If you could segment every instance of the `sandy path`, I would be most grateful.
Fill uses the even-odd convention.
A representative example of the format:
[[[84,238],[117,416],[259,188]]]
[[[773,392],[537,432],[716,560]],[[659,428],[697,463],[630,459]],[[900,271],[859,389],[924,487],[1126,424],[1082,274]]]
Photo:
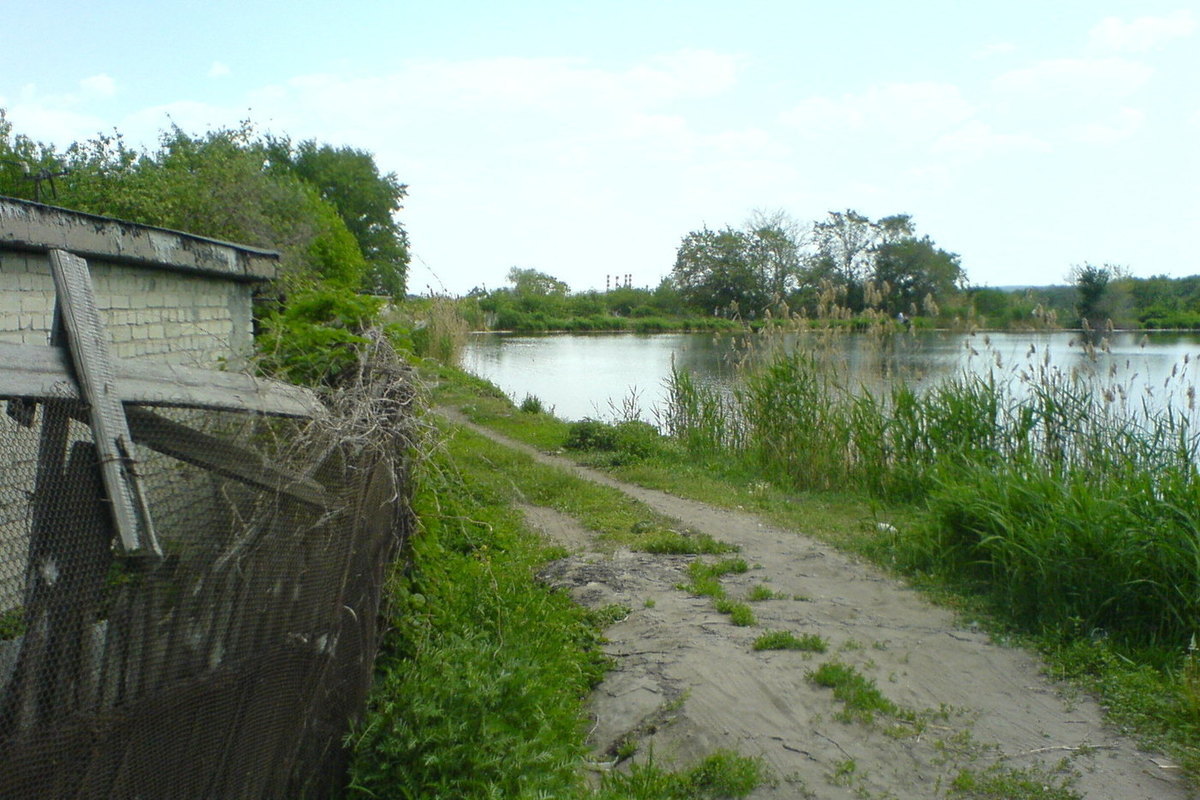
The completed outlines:
[[[751,571],[722,580],[730,597],[739,599],[759,583],[786,597],[753,604],[758,627],[737,627],[708,600],[679,590],[691,557],[620,553],[607,557],[590,551],[590,534],[569,518],[546,508],[526,508],[529,522],[576,554],[548,566],[543,576],[588,605],[623,604],[633,609],[627,618],[608,629],[608,650],[617,664],[591,698],[592,740],[599,754],[613,751],[624,738],[638,741],[638,759],[652,751],[658,761],[687,763],[720,747],[764,758],[779,781],[752,794],[756,798],[950,798],[949,783],[965,768],[982,774],[990,765],[1077,777],[1073,789],[1085,798],[1166,800],[1193,796],[1165,758],[1144,752],[1103,722],[1097,704],[1087,697],[1069,697],[1042,676],[1037,658],[1022,650],[998,645],[898,582],[799,532],[774,528],[755,517],[627,484],[472,425],[479,432],[589,480],[616,487],[687,526],[739,545]],[[807,682],[806,672],[831,659],[853,665],[897,705],[927,714],[923,730],[882,717],[871,723],[836,719],[842,707],[830,691]],[[819,634],[831,644],[825,654],[752,650],[753,640],[766,629]]]

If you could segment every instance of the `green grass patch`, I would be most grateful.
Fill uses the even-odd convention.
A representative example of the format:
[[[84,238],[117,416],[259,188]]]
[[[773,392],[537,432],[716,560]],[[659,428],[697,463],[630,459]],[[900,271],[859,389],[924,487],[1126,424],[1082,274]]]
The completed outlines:
[[[769,600],[782,598],[782,596],[763,584],[758,584],[753,587],[747,595],[747,600],[751,602],[761,602]]]
[[[817,634],[805,634],[797,636],[788,630],[766,631],[756,639],[753,645],[753,650],[794,650],[807,652],[822,653],[826,652],[828,647],[827,641]]]
[[[1082,800],[1083,795],[1073,789],[1075,778],[1072,774],[1060,774],[1066,771],[1065,763],[1060,765],[1059,775],[1043,769],[1035,768],[1020,769],[1003,767],[998,764],[984,770],[963,770],[952,780],[950,788],[953,797],[967,798],[971,800]]]
[[[632,532],[643,528],[666,529],[675,521],[657,513],[620,491],[578,478],[563,471],[537,462],[527,454],[511,449],[465,429],[454,432],[454,460],[460,469],[471,471],[481,500],[487,503],[504,503],[521,502],[553,508],[575,518],[583,525],[599,534],[602,541],[613,547],[620,545],[636,548],[643,536]]]
[[[815,685],[832,689],[835,698],[843,703],[844,708],[838,717],[848,721],[855,720],[866,723],[873,722],[877,714],[903,719],[914,718],[914,714],[902,709],[883,695],[873,680],[863,675],[852,666],[836,661],[830,661],[807,673],[807,679]]]
[[[744,627],[751,627],[757,625],[757,620],[751,608],[746,604],[731,600],[727,598],[720,598],[714,601],[714,606],[719,613],[728,614],[733,625]]]
[[[759,786],[769,781],[771,777],[763,759],[746,757],[729,750],[719,750],[685,771],[674,773],[662,770],[652,759],[642,764],[631,764],[628,772],[613,772],[606,774],[595,800],[628,800],[632,798],[654,798],[658,800],[714,800],[745,797]]]
[[[632,548],[637,551],[658,554],[722,554],[738,551],[737,546],[722,542],[705,533],[682,533],[671,530],[662,530],[641,534],[632,543]]]

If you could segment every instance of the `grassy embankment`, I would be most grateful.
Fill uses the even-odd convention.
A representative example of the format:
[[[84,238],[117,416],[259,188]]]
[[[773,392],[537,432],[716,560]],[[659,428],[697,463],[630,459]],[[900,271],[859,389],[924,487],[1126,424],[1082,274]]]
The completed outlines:
[[[570,425],[541,414],[522,413],[496,396],[473,395],[461,384],[443,390],[443,401],[457,404],[478,421],[546,449],[572,444],[627,479],[695,498],[753,509],[904,573],[951,604],[987,618],[997,632],[1040,649],[1053,672],[1098,693],[1113,721],[1173,754],[1192,777],[1200,774],[1200,659],[1192,642],[1200,616],[1200,478],[1196,472],[1197,436],[1191,417],[1192,393],[1181,385],[1176,403],[1159,412],[1124,385],[1079,382],[1043,360],[997,368],[1011,370],[1016,382],[964,377],[944,382],[920,395],[901,385],[884,397],[851,390],[836,369],[815,354],[781,354],[750,373],[734,397],[711,392],[682,374],[675,376],[665,438],[639,423]]]
[[[516,502],[546,504],[571,515],[596,532],[600,544],[648,549],[667,538],[669,521],[614,490],[581,481],[466,431],[441,431],[440,442],[423,467],[415,503],[420,522],[410,570],[394,576],[390,585],[392,629],[387,637],[367,718],[350,740],[355,752],[349,794],[356,797],[466,798],[563,798],[673,800],[743,796],[765,778],[760,762],[721,750],[677,773],[650,762],[605,774],[597,786],[588,786],[583,701],[608,666],[600,648],[603,626],[629,609],[583,610],[564,595],[537,582],[534,573],[550,559],[564,554],[526,530]]]

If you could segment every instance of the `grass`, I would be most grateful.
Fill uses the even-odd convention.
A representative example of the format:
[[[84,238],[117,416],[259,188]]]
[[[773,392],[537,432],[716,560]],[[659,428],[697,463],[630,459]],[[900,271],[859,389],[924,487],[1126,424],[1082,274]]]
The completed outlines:
[[[905,720],[915,719],[915,714],[899,707],[882,694],[873,680],[864,676],[853,667],[838,661],[829,661],[806,673],[807,679],[815,685],[832,689],[835,698],[843,703],[843,711],[837,716],[846,721],[873,722],[877,714]]]
[[[566,597],[534,582],[530,576],[543,559],[539,540],[523,529],[519,512],[491,498],[490,480],[477,481],[470,470],[456,470],[442,460],[428,466],[415,502],[422,529],[414,539],[414,569],[410,575],[396,575],[390,584],[392,629],[385,643],[367,717],[353,737],[350,796],[373,797],[407,796],[475,798],[536,795],[580,796],[584,788],[577,768],[583,756],[581,700],[606,669],[596,625]],[[471,463],[465,440],[451,441],[448,455],[458,463]]]
[[[751,608],[746,604],[730,599],[720,581],[720,577],[730,574],[741,574],[747,572],[750,566],[741,558],[728,558],[713,562],[695,561],[691,562],[688,569],[691,583],[679,587],[698,596],[707,596],[713,600],[714,608],[720,613],[729,615],[731,623],[740,627],[751,627],[757,625],[757,620]]]
[[[1044,769],[1033,768],[1019,769],[994,765],[982,771],[969,769],[961,771],[951,782],[950,789],[953,797],[968,798],[972,800],[1082,800],[1083,796],[1072,788],[1076,780],[1069,774],[1053,774]],[[1059,772],[1067,771],[1065,763]]]
[[[647,763],[632,764],[627,772],[612,772],[605,775],[601,788],[595,796],[595,800],[627,800],[631,798],[660,798],[664,800],[713,800],[744,797],[771,778],[762,759],[744,757],[728,750],[718,750],[688,770],[676,773],[667,772],[656,766],[652,758]]]
[[[765,585],[759,584],[753,586],[747,596],[748,602],[761,602],[773,599],[779,599],[784,597]]]
[[[716,540],[710,535],[702,533],[681,533],[671,530],[647,532],[632,542],[632,548],[638,551],[656,554],[721,554],[735,552],[739,549],[736,546]]]
[[[816,634],[805,634],[797,636],[788,630],[766,631],[756,639],[752,648],[757,651],[766,650],[792,650],[816,653],[823,653],[827,651],[828,645],[827,640]]]

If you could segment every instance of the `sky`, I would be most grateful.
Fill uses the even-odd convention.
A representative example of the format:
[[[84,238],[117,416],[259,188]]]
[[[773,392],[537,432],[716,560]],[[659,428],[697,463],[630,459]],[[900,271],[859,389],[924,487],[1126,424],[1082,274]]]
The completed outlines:
[[[972,285],[1061,284],[1074,264],[1115,264],[1138,276],[1200,274],[1200,2],[1089,0],[925,1],[683,0],[538,1],[278,0],[3,0],[0,28],[0,103],[17,132],[60,146],[117,130],[131,143],[152,148],[170,124],[196,134],[250,120],[259,131],[365,149],[410,188],[401,217],[412,243],[410,292],[454,293],[502,287],[511,266],[546,271],[577,291],[604,289],[609,275],[651,288],[670,272],[680,240],[692,230],[743,225],[755,211],[783,211],[804,224],[848,208],[875,218],[904,212],[941,247],[957,254]]]

